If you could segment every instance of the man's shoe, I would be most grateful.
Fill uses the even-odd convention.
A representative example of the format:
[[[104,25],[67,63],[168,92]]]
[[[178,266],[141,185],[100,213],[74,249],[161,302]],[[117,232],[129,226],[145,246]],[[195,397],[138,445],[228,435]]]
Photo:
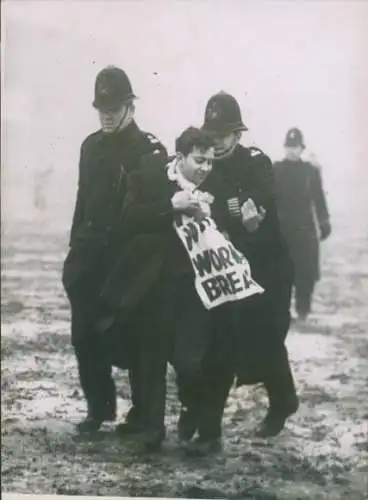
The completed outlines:
[[[223,447],[221,438],[214,438],[210,439],[198,437],[198,438],[188,444],[185,450],[186,454],[191,457],[201,457],[215,454],[222,451]]]
[[[116,433],[120,436],[124,436],[137,434],[143,432],[144,428],[141,424],[137,423],[127,422],[123,422],[119,424],[118,424],[115,429]]]
[[[155,453],[160,451],[164,440],[166,435],[165,427],[161,429],[147,430],[140,433],[137,437],[137,453]]]
[[[190,441],[193,437],[197,429],[197,421],[196,414],[192,411],[184,407],[181,410],[179,419],[178,424],[178,435],[180,441]]]
[[[132,407],[127,414],[125,422],[120,423],[116,427],[116,432],[119,436],[123,436],[135,434],[143,432],[144,428],[140,421],[139,415],[137,409],[134,407]]]
[[[115,421],[116,417],[116,402],[112,401],[112,402],[106,404],[103,412],[98,412],[97,415],[91,411],[89,411],[87,417],[77,424],[77,428],[80,433],[93,433],[98,431],[103,423],[104,422],[111,422]]]

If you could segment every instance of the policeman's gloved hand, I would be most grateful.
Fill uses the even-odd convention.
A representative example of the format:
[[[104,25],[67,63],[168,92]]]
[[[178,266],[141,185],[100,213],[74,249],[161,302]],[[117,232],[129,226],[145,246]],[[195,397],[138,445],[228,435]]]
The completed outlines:
[[[249,232],[253,232],[257,230],[260,224],[266,216],[266,210],[262,207],[260,207],[259,211],[253,200],[250,198],[241,206],[242,222],[243,224]]]
[[[326,222],[320,226],[320,240],[323,241],[327,239],[330,235],[332,230],[331,225],[329,222]]]

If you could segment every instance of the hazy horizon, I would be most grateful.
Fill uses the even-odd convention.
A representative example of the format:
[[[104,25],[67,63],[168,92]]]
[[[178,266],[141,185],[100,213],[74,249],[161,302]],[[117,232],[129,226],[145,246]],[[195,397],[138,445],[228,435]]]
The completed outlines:
[[[338,206],[341,195],[352,205],[359,198],[366,201],[362,186],[368,179],[365,140],[368,76],[363,50],[364,29],[368,20],[368,5],[364,2],[302,2],[180,1],[91,2],[33,1],[11,0],[2,3],[3,38],[2,173],[2,193],[5,187],[6,208],[10,217],[19,204],[17,193],[29,191],[36,171],[52,168],[53,173],[49,180],[53,204],[59,193],[68,207],[74,201],[79,146],[84,137],[98,128],[97,117],[91,105],[95,74],[107,64],[116,64],[126,70],[139,97],[137,104],[137,120],[141,127],[154,133],[172,150],[174,138],[189,124],[200,124],[208,96],[222,89],[234,94],[242,107],[243,117],[251,131],[243,140],[256,143],[274,160],[281,157],[284,137],[288,127],[297,126],[303,130],[308,148],[317,154],[323,166],[326,187],[334,205]],[[65,214],[67,220],[70,216],[71,205]]]

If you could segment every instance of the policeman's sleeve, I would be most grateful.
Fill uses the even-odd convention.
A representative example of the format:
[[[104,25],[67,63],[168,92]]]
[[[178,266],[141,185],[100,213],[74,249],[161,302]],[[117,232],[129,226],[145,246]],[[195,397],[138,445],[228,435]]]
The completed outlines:
[[[259,209],[261,206],[267,210],[275,208],[276,198],[275,182],[274,173],[271,161],[268,157],[262,153],[260,153],[253,158],[253,174],[257,180],[255,183],[256,187],[250,191],[246,191],[246,195],[245,198],[251,198]],[[241,199],[242,203],[246,201],[246,199]]]
[[[74,210],[70,235],[69,246],[71,246],[73,242],[81,224],[83,222],[84,216],[85,193],[84,180],[84,160],[83,147],[82,145],[80,156],[79,167],[78,184],[75,207]]]
[[[211,216],[215,221],[218,227],[222,231],[228,232],[237,231],[239,222],[237,217],[232,216],[229,210],[227,203],[219,197],[215,197],[214,203],[211,206]]]
[[[323,187],[323,183],[321,174],[318,168],[314,167],[311,185],[311,190],[317,218],[320,228],[330,224],[330,217],[327,205],[327,203]]]
[[[156,231],[164,228],[173,221],[173,210],[170,195],[153,200],[146,200],[141,185],[141,173],[138,171],[128,175],[127,180],[127,189],[122,212],[122,222],[123,230],[129,233],[138,233]]]
[[[243,198],[240,202],[244,203],[246,199],[251,198],[259,210],[262,207],[266,212],[265,221],[260,224],[276,227],[279,225],[278,213],[275,176],[273,167],[270,158],[262,153],[253,158],[251,174],[254,178],[252,183],[255,187],[251,190],[247,190],[245,189]],[[268,233],[263,231],[257,230],[251,233],[247,230],[247,237],[251,240],[259,240],[259,238],[263,238]],[[240,222],[242,218],[238,217],[237,220]]]
[[[164,168],[168,162],[168,155],[166,150],[164,146],[160,143],[154,145],[150,144],[149,149],[141,158],[139,164],[139,169],[150,168],[150,169],[157,168]]]

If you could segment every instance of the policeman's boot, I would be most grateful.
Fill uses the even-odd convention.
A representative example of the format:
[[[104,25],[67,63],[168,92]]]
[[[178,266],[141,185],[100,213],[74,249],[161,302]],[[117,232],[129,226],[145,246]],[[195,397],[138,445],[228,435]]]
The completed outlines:
[[[297,283],[295,293],[296,297],[296,311],[298,315],[298,319],[303,322],[307,319],[311,311],[313,291],[314,289],[314,282],[310,282],[304,283]]]
[[[284,428],[287,418],[296,412],[299,406],[299,403],[290,367],[288,366],[284,373],[278,373],[269,379],[264,383],[269,399],[269,409],[265,418],[256,431],[256,436],[264,438],[269,437],[273,437],[279,434]]]
[[[98,386],[99,392],[89,396],[87,400],[88,410],[87,417],[79,423],[77,424],[77,428],[80,433],[93,433],[97,432],[105,421],[114,421],[116,418],[117,403],[116,402],[116,388],[113,379],[110,377],[105,380],[105,385]]]

